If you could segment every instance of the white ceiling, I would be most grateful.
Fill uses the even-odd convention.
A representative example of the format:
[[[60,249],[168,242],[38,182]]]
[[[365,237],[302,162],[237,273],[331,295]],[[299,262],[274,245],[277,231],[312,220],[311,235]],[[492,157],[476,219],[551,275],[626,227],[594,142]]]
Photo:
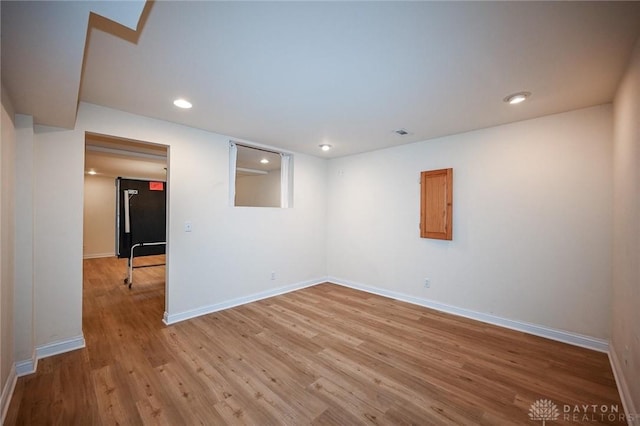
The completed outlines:
[[[256,149],[239,145],[237,147],[237,154],[236,167],[251,170],[256,170],[266,172],[268,172],[281,169],[281,161],[280,154],[260,149]],[[268,163],[261,163],[262,159],[266,159]]]
[[[188,125],[279,148],[330,157],[351,154],[610,102],[640,33],[640,2],[148,2],[135,34],[104,22],[91,24],[81,82],[78,69],[87,30],[87,4],[101,4],[106,2],[58,2],[9,4],[2,2],[2,79],[19,113],[33,114],[38,123],[70,127],[76,115],[61,107],[80,100]],[[507,94],[523,90],[533,92],[529,101],[512,107],[502,101]],[[170,102],[181,95],[195,104],[192,110],[178,110]],[[335,148],[325,155],[317,145],[329,142]],[[64,74],[63,84],[47,77],[49,73]],[[404,127],[411,133],[401,138],[392,131]],[[128,2],[107,2],[117,6]]]
[[[121,177],[150,180],[166,181],[167,173],[167,146],[149,144],[140,142],[109,137],[95,134],[87,134],[85,142],[85,172],[94,171],[97,176],[103,176],[112,178]]]
[[[89,19],[92,11],[119,23],[112,22],[114,27],[134,32],[146,3],[144,0],[131,0],[124,2],[98,1],[0,1],[1,27],[1,43],[2,85],[9,93],[16,113],[32,115],[37,124],[69,128],[74,126],[78,101],[85,44]]]
[[[167,176],[166,169],[166,162],[136,157],[125,156],[87,150],[85,154],[85,173],[91,170],[95,171],[97,176],[101,176],[113,178],[120,177],[148,180],[166,181]]]

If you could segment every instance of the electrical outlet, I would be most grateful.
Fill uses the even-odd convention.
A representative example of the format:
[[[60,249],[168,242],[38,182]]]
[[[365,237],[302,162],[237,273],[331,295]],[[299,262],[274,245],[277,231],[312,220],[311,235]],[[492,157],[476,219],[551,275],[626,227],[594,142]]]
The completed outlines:
[[[425,288],[429,288],[431,287],[431,283],[429,278],[425,278],[424,282],[424,286]]]
[[[273,271],[271,273],[271,278],[269,279],[274,280],[276,279],[276,273],[277,272]]]

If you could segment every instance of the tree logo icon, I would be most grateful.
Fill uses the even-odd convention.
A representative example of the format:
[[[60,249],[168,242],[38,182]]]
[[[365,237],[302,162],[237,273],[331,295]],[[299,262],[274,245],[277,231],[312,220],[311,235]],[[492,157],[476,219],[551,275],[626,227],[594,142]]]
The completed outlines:
[[[530,407],[529,412],[529,416],[531,420],[538,421],[542,421],[542,425],[544,426],[547,420],[552,421],[558,419],[560,414],[557,407],[555,403],[550,400],[546,399],[541,399],[534,402]]]

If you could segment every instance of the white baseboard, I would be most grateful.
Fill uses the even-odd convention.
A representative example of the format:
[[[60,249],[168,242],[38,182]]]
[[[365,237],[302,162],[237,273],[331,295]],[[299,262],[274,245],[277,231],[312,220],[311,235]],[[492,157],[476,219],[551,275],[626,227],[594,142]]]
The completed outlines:
[[[15,363],[15,367],[17,376],[20,377],[30,374],[35,373],[37,369],[37,365],[38,361],[34,352],[32,358],[25,360],[19,361]]]
[[[50,343],[36,347],[32,358],[16,362],[15,367],[17,376],[20,377],[30,374],[35,373],[37,369],[38,360],[44,358],[83,348],[85,347],[85,341],[83,335],[79,335],[71,338]]]
[[[636,408],[633,400],[625,377],[622,370],[622,366],[615,350],[614,345],[610,345],[609,352],[609,358],[614,375],[618,390],[628,422],[628,426],[640,426],[640,411]]]
[[[608,341],[601,339],[551,328],[543,326],[505,318],[453,306],[430,300],[408,295],[401,293],[379,288],[334,277],[328,277],[327,281],[332,283],[378,295],[433,309],[463,317],[542,337],[561,342],[594,350],[601,352],[608,352],[609,346]]]
[[[116,256],[114,252],[109,252],[111,253],[103,253],[85,254],[83,255],[83,259],[92,259],[99,258],[114,257]]]
[[[84,337],[81,333],[81,335],[66,339],[50,343],[36,347],[36,359],[41,359],[43,358],[60,354],[78,349],[84,348],[86,346]]]
[[[3,387],[0,401],[1,417],[1,423],[4,424],[6,416],[16,384],[17,380],[17,376],[15,366],[10,371],[6,381]]]
[[[163,321],[166,325],[170,325],[182,321],[223,310],[260,300],[298,290],[326,282],[326,277],[315,279],[293,284],[238,298],[223,302],[173,314],[164,313]]]

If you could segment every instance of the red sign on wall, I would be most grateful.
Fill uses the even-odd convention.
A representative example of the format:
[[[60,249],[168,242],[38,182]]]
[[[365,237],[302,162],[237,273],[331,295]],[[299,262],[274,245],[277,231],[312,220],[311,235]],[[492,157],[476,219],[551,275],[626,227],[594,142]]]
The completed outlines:
[[[155,182],[151,181],[150,183],[149,181],[149,189],[152,191],[163,191],[164,189],[164,182]]]

